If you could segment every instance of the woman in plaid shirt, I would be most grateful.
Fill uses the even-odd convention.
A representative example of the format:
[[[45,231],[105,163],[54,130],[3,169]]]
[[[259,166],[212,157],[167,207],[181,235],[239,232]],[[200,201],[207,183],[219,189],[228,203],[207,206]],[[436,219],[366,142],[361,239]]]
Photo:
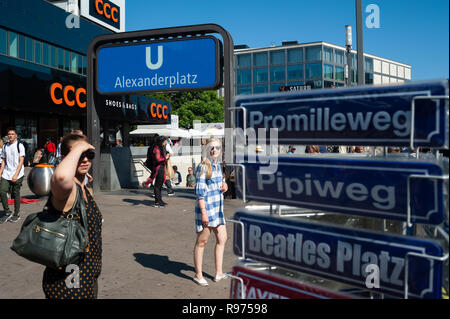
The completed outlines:
[[[194,261],[196,272],[193,281],[202,286],[209,285],[203,277],[202,266],[204,248],[212,231],[216,235],[215,257],[216,274],[214,280],[215,282],[225,278],[222,268],[224,250],[227,239],[227,235],[223,210],[223,193],[227,191],[228,187],[223,178],[221,167],[219,162],[222,157],[222,148],[221,141],[215,138],[208,140],[202,151],[202,163],[197,168],[195,192],[197,196],[195,215],[197,238],[194,250]]]

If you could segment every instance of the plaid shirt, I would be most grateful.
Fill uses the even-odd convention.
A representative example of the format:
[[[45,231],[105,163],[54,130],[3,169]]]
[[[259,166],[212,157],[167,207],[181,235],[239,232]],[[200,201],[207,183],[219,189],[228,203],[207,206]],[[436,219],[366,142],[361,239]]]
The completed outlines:
[[[223,179],[221,166],[217,164],[217,170],[214,164],[212,166],[212,176],[210,179],[206,179],[206,173],[202,169],[202,165],[197,166],[195,193],[198,199],[204,199],[209,222],[208,227],[216,227],[220,225],[225,225],[225,219],[223,211],[223,204],[224,200],[222,192],[220,190]],[[195,213],[196,231],[200,233],[203,229],[201,218],[202,214],[197,200],[196,202]]]

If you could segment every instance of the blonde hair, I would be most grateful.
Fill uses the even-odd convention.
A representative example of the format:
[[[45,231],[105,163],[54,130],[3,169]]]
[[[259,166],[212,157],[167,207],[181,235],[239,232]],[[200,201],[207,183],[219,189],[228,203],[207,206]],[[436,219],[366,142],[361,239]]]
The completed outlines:
[[[202,154],[201,169],[202,169],[201,173],[205,173],[206,177],[206,179],[210,179],[212,176],[212,168],[210,156],[209,152],[210,152],[209,148],[212,143],[217,142],[222,148],[222,144],[220,139],[216,138],[211,138],[207,140],[205,145],[203,145]],[[214,159],[215,163],[217,163],[219,157],[215,158],[217,159]]]

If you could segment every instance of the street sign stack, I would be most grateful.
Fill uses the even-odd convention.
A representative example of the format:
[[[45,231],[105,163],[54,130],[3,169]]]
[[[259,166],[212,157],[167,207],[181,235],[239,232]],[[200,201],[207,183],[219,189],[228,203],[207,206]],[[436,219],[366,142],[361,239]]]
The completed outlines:
[[[376,296],[392,298],[442,298],[442,288],[448,289],[448,223],[448,158],[440,156],[438,149],[448,149],[448,80],[387,86],[370,86],[237,97],[234,112],[235,127],[245,131],[277,128],[278,140],[271,135],[269,143],[296,145],[347,145],[378,147],[403,147],[409,149],[409,154],[352,156],[339,154],[260,156],[255,160],[249,156],[234,165],[241,166],[236,175],[237,192],[241,198],[273,205],[284,205],[378,221],[398,221],[404,223],[406,231],[398,234],[383,230],[376,231],[363,228],[351,228],[320,221],[269,213],[256,209],[240,209],[233,216],[234,226],[233,250],[244,261],[234,266],[231,297],[266,298],[351,298],[340,291],[334,291],[252,268],[255,262],[264,263],[269,268],[275,266],[291,272],[329,280],[356,288]],[[412,154],[415,149],[425,147],[431,149],[434,155]],[[264,169],[267,163],[276,164],[276,170],[269,175]],[[429,232],[429,236],[416,233],[417,225]],[[255,134],[249,134],[246,143],[256,143]]]

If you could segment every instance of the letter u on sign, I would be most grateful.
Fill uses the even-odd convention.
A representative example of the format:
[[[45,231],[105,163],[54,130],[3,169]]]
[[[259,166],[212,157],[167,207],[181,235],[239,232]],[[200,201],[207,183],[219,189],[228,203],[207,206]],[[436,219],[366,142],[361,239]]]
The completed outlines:
[[[162,46],[158,46],[158,59],[156,64],[153,64],[151,60],[151,47],[146,47],[146,65],[149,69],[154,70],[158,69],[162,66],[163,62],[163,48]]]

